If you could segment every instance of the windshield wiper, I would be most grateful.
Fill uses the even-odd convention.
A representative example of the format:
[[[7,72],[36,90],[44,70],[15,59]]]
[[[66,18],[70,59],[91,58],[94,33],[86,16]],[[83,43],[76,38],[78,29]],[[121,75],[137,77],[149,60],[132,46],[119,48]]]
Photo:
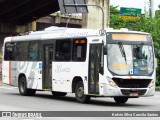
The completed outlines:
[[[122,57],[124,57],[126,64],[127,64],[126,56],[123,44],[120,42],[118,43],[119,47],[120,51],[121,51]]]

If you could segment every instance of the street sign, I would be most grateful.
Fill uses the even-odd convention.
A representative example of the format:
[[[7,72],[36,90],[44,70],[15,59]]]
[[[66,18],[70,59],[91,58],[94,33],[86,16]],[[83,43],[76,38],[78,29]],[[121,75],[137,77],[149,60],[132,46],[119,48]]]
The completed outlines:
[[[142,18],[138,17],[141,15],[141,9],[135,8],[131,8],[121,7],[120,10],[120,18],[124,20],[139,20]]]
[[[127,20],[140,20],[141,18],[140,17],[132,16],[126,16],[122,15],[124,16],[119,16],[120,19]]]
[[[137,16],[141,15],[141,9],[135,8],[129,8],[121,7],[120,10],[120,15],[131,16]]]
[[[62,13],[66,13],[70,14],[75,13],[88,13],[87,5],[86,4],[85,0],[58,0],[60,11]]]

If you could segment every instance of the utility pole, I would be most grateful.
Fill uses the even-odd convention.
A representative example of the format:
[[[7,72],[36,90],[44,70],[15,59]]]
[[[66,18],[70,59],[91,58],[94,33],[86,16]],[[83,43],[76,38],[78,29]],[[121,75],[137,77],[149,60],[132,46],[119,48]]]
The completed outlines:
[[[149,0],[150,5],[149,8],[149,14],[151,18],[152,16],[152,19],[155,15],[154,8],[154,0]]]

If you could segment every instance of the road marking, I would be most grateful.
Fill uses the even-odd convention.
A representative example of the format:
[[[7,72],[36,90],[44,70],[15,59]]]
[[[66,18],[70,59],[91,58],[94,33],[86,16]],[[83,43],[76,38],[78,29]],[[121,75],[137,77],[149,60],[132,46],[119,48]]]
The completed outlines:
[[[7,90],[13,89],[17,89],[17,87],[9,86],[0,86],[0,89],[9,89]]]

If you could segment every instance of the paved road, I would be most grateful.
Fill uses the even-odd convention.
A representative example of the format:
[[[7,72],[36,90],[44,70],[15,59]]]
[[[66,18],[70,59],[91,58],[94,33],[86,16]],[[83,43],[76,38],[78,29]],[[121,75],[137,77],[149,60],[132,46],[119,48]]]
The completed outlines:
[[[120,105],[116,104],[112,98],[92,98],[90,103],[88,104],[83,104],[77,103],[75,99],[74,94],[67,94],[67,96],[63,97],[53,97],[51,93],[49,92],[42,92],[38,91],[35,96],[23,96],[19,95],[19,91],[16,87],[8,86],[1,83],[1,80],[0,82],[0,111],[160,111],[160,92],[156,92],[155,96],[143,98],[129,99],[127,103],[123,105]],[[61,118],[55,118],[58,120]]]
[[[63,97],[53,97],[51,93],[49,92],[42,92],[38,91],[35,96],[23,96],[19,95],[19,93],[18,88],[1,84],[0,85],[0,110],[7,111],[15,110],[19,111],[24,110],[33,110],[52,111],[136,111],[156,110],[160,111],[160,92],[156,92],[155,96],[151,97],[138,98],[134,99],[129,99],[127,103],[123,105],[120,105],[116,104],[112,98],[92,98],[90,103],[88,104],[83,104],[77,103],[75,99],[74,94],[67,94],[67,96]]]

